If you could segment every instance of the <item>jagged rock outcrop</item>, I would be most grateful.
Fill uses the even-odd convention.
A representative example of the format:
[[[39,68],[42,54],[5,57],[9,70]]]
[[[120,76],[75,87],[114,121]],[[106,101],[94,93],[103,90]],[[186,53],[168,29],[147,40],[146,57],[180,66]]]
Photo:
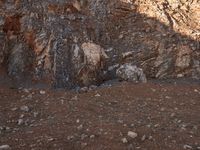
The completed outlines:
[[[0,1],[0,60],[1,66],[7,69],[8,74],[15,77],[28,76],[37,81],[43,80],[50,83],[56,87],[73,87],[78,85],[83,86],[91,84],[97,84],[109,79],[116,77],[115,74],[108,75],[110,66],[119,66],[128,63],[132,63],[142,69],[148,78],[166,78],[186,76],[187,77],[200,78],[200,22],[200,8],[198,0],[189,1],[179,0],[160,0],[156,1],[150,0],[87,0],[68,0],[56,1],[46,0],[42,1],[15,0],[11,1]]]

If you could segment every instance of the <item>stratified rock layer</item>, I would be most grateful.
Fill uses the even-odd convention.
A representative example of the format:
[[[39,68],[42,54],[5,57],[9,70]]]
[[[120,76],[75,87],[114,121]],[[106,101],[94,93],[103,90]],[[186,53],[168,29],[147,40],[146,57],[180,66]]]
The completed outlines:
[[[185,77],[200,78],[200,48],[199,44],[200,34],[200,6],[198,0],[188,1],[170,0],[160,0],[156,1],[150,0],[138,0],[134,1],[128,0],[92,0],[88,1],[84,0],[63,0],[57,1],[47,0],[41,1],[37,0],[33,1],[23,0],[12,0],[10,1],[0,1],[0,62],[2,67],[6,68],[9,75],[16,77],[29,77],[35,80],[44,80],[50,83],[56,87],[66,87],[71,88],[77,86],[84,86],[92,84],[98,84],[104,81],[115,77],[108,68],[112,68],[112,66],[119,66],[125,63],[131,63],[143,69],[144,72],[148,78],[164,78]],[[114,67],[114,72],[118,68]]]

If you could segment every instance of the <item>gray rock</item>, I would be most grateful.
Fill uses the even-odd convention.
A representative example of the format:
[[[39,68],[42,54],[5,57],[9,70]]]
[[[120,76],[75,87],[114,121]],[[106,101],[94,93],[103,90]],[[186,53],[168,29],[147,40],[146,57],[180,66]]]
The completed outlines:
[[[24,105],[25,106],[21,106],[20,109],[20,110],[25,112],[29,112],[30,108],[29,110],[29,107]]]
[[[123,65],[118,69],[117,69],[116,73],[117,77],[123,80],[128,81],[132,81],[138,83],[136,82],[141,82],[146,83],[147,81],[146,77],[142,69],[130,63],[128,63]]]
[[[18,120],[17,124],[20,125],[24,124],[24,120],[22,119],[18,119]]]

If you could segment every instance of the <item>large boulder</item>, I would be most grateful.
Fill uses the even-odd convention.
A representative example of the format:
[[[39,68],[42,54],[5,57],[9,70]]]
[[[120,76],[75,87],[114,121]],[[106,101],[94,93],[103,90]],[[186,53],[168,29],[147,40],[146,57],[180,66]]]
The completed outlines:
[[[142,69],[137,67],[138,66],[132,65],[134,64],[126,63],[128,64],[124,64],[119,67],[116,72],[117,77],[121,79],[121,80],[130,81],[138,83],[139,82],[146,83],[147,81],[146,75],[144,73]]]
[[[82,65],[79,69],[77,73],[77,80],[78,80],[80,85],[82,85],[87,86],[92,84],[96,84],[102,80],[101,76],[103,73],[104,68],[105,70],[106,65],[106,61],[108,58],[108,56],[106,54],[104,49],[100,46],[92,42],[86,42],[81,45],[81,48],[83,52],[83,60]]]

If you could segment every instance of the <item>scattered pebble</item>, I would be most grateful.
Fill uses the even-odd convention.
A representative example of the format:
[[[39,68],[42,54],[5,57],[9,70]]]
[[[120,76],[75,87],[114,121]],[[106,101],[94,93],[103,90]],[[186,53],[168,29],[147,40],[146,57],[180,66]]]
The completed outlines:
[[[123,144],[124,142],[124,144],[128,143],[128,140],[126,138],[122,138],[121,140]]]
[[[81,140],[83,140],[89,136],[85,134],[82,134],[81,136]]]
[[[89,144],[85,143],[81,143],[82,148],[83,147],[85,147]]]
[[[93,90],[97,89],[97,86],[95,85],[91,85],[89,88],[90,91]]]
[[[23,90],[25,93],[29,93],[29,90],[28,89],[24,89]]]
[[[167,99],[171,99],[171,97],[167,96],[164,97]]]
[[[0,148],[0,150],[5,150],[10,149],[10,146],[8,145],[1,145]]]
[[[10,110],[15,111],[17,110],[17,107],[15,107]]]
[[[182,74],[178,74],[177,77],[180,78],[184,77],[184,75]]]
[[[71,98],[71,100],[78,100],[78,96],[74,96],[76,97]]]
[[[165,107],[164,109],[162,106],[161,111],[165,111]]]
[[[25,122],[24,121],[23,119],[18,119],[18,120],[17,124],[20,125],[21,125]]]
[[[130,137],[134,139],[135,138],[138,136],[137,133],[130,131],[129,131],[127,135]]]
[[[192,146],[188,145],[184,145],[183,148],[186,149],[192,149]]]
[[[34,112],[33,115],[35,118],[40,114],[38,112]]]
[[[146,139],[146,135],[143,135],[141,139],[141,141],[144,141]]]
[[[89,88],[88,90],[88,87],[82,87],[80,90],[81,93],[85,93],[88,92]]]
[[[81,125],[76,128],[79,130],[81,130],[83,127],[82,123]]]
[[[149,136],[149,140],[152,140],[154,138],[151,136]]]
[[[29,107],[24,105],[25,106],[21,106],[20,109],[21,111],[28,112],[29,111]]]
[[[101,95],[97,93],[95,96],[96,97],[100,97]]]
[[[67,140],[71,140],[74,139],[74,136],[69,136],[68,135]]]
[[[95,138],[95,135],[91,135],[90,138],[91,139]]]
[[[46,94],[47,93],[43,90],[41,90],[40,93],[42,95]]]
[[[175,115],[175,113],[173,113],[169,116],[172,117],[176,116]]]

